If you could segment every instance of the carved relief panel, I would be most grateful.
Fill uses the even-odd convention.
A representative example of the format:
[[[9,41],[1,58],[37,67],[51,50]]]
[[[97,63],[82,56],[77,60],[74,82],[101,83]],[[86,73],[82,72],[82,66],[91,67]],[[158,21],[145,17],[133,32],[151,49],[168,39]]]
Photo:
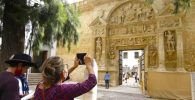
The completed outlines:
[[[177,58],[176,43],[176,31],[174,30],[166,30],[168,31],[164,31],[164,41],[165,55],[165,63],[166,67],[171,68],[175,68],[177,65]]]
[[[157,43],[155,42],[156,40],[156,36],[144,36],[140,37],[132,37],[126,38],[128,37],[118,38],[114,39],[114,38],[109,40],[110,42],[110,46],[108,55],[110,59],[114,59],[116,56],[116,52],[115,54],[116,48],[116,47],[121,46],[132,46],[136,45],[137,46],[141,45],[142,46],[146,46],[150,44],[152,42],[153,44]]]
[[[114,38],[110,39],[110,41],[113,45],[114,43],[114,46],[124,46],[139,45],[146,45],[150,43],[150,41],[157,39],[156,38],[156,36],[144,36],[140,37],[131,37],[127,38],[129,37],[115,38],[117,39]]]
[[[124,24],[132,22],[144,21],[151,20],[153,17],[154,19],[154,12],[152,8],[147,7],[144,3],[136,2],[129,2],[127,3],[126,3],[122,5],[118,8],[116,10],[111,16],[109,22],[111,24]]]
[[[96,37],[95,40],[95,57],[97,61],[100,61],[101,60],[102,52],[102,44],[103,42],[101,37]]]
[[[184,41],[184,56],[185,68],[186,70],[192,72],[190,71],[195,71],[195,40],[194,42],[195,38],[195,34],[190,32],[185,32],[185,34],[183,34],[183,37],[185,37],[183,41]]]
[[[115,53],[116,48],[114,42],[113,43],[111,40],[110,45],[108,56],[109,59],[115,59],[116,56]]]
[[[173,28],[180,27],[182,25],[181,20],[181,18],[177,17],[166,17],[164,18],[159,20],[159,27],[160,29],[165,28]]]
[[[157,26],[154,15],[154,13],[153,9],[149,7],[143,3],[142,2],[132,1],[133,2],[128,2],[120,6],[110,15],[110,19],[108,21],[109,25],[111,25],[108,28],[109,33],[108,31],[109,36],[124,35],[142,34],[155,34],[155,33]]]
[[[154,34],[156,29],[156,25],[157,26],[155,22],[143,22],[145,23],[139,22],[141,23],[131,23],[127,25],[121,25],[118,27],[112,27],[112,25],[109,29],[109,36],[123,35],[127,35],[140,34]]]
[[[158,55],[158,51],[156,46],[154,45],[149,45],[148,48],[149,48],[148,51],[148,67],[157,67]]]
[[[103,36],[105,33],[105,28],[103,27],[96,27],[93,32],[94,32],[94,35],[97,36]]]
[[[90,25],[93,32],[93,34],[95,37],[104,36],[106,32],[106,23],[102,18],[98,17],[90,24]]]
[[[185,55],[185,67],[187,71],[195,71],[195,47],[193,46],[190,48],[186,49],[186,52],[184,53]]]

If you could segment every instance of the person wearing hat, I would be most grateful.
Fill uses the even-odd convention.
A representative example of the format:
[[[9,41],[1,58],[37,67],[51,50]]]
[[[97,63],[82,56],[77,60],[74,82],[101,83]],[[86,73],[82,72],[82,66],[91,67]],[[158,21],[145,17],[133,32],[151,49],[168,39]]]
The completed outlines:
[[[18,53],[13,55],[8,59],[10,60],[6,60],[5,63],[7,63],[9,65],[7,69],[7,70],[4,71],[0,73],[0,100],[20,100],[19,91],[19,81],[15,78],[18,76],[22,75],[28,71],[26,70],[30,67],[35,66],[35,65],[32,61],[31,55],[30,57],[29,55],[22,53]]]

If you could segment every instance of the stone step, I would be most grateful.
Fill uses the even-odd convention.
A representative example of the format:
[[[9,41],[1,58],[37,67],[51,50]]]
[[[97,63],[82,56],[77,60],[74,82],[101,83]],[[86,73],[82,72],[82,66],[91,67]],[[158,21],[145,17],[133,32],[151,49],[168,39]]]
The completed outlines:
[[[28,76],[28,84],[31,85],[37,85],[42,79],[42,77],[41,73],[29,73]]]

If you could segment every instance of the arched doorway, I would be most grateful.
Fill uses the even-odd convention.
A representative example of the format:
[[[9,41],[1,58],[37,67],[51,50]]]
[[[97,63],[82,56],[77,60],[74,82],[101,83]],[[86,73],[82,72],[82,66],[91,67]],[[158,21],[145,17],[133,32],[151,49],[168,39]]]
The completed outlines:
[[[144,70],[144,49],[140,49],[142,48],[138,49],[124,49],[126,50],[121,49],[119,52],[119,81],[119,85],[131,87],[138,87],[140,86],[139,83],[142,82],[142,73]],[[121,74],[122,73],[122,77]],[[140,80],[141,78],[141,82]],[[121,72],[120,71],[123,71]]]
[[[140,49],[144,50],[146,56],[145,57],[145,67],[150,66],[157,67],[157,61],[158,53],[157,49],[158,35],[156,31],[157,23],[155,18],[153,8],[149,7],[142,2],[138,1],[129,1],[121,4],[112,10],[108,17],[107,32],[107,44],[108,48],[106,53],[108,56],[107,63],[108,61],[107,66],[112,66],[107,70],[111,70],[112,75],[118,77],[113,80],[113,85],[120,85],[122,82],[122,69],[120,62],[121,58],[121,55],[119,51],[126,50],[131,50]],[[149,56],[148,57],[149,54],[153,54]]]

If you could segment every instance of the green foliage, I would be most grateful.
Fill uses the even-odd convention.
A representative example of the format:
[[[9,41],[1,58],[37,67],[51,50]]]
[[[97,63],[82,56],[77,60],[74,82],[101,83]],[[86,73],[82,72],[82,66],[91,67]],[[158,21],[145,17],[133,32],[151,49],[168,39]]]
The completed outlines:
[[[44,6],[39,7],[39,10],[37,10],[38,16],[34,16],[36,20],[35,21],[38,21],[38,24],[34,24],[34,27],[39,30],[34,33],[35,38],[34,42],[32,46],[33,47],[33,51],[39,51],[39,49],[43,44],[45,45],[52,46],[53,42],[57,41],[59,47],[59,44],[63,44],[61,45],[64,46],[67,44],[69,51],[72,43],[76,44],[78,40],[78,33],[76,29],[79,25],[78,15],[76,11],[69,5],[65,3],[65,4],[60,1],[62,0],[45,0],[45,2]],[[34,23],[36,22],[32,22]]]
[[[36,3],[33,5],[26,5],[26,0],[0,0],[0,19],[4,18],[3,17],[4,12],[5,4],[8,4],[10,8],[9,15],[14,22],[19,24],[24,25],[30,20],[32,23],[32,31],[29,45],[31,51],[31,46],[34,53],[39,53],[40,48],[44,45],[52,46],[53,42],[57,41],[58,45],[61,44],[66,47],[66,44],[69,51],[72,43],[76,44],[78,40],[78,33],[76,29],[79,25],[78,14],[73,8],[65,2],[65,3],[60,0],[40,0],[44,2],[44,5],[39,5],[41,4]],[[34,0],[30,0],[29,2],[30,2]]]
[[[175,9],[174,13],[176,14],[180,12],[180,11],[184,11],[185,12],[190,8],[191,4],[191,0],[174,0]]]
[[[63,34],[58,34],[57,36],[57,40],[59,40],[61,41],[58,41],[58,45],[60,44],[59,42],[63,42],[62,43],[62,44],[64,47],[67,42],[67,45],[69,51],[70,49],[71,43],[74,42],[72,43],[76,44],[78,40],[78,32],[76,28],[79,26],[80,26],[79,20],[78,18],[78,14],[79,13],[75,12],[74,8],[69,5],[64,5],[66,6],[65,9],[66,7],[66,12],[68,16],[67,22],[64,24],[63,29]]]

